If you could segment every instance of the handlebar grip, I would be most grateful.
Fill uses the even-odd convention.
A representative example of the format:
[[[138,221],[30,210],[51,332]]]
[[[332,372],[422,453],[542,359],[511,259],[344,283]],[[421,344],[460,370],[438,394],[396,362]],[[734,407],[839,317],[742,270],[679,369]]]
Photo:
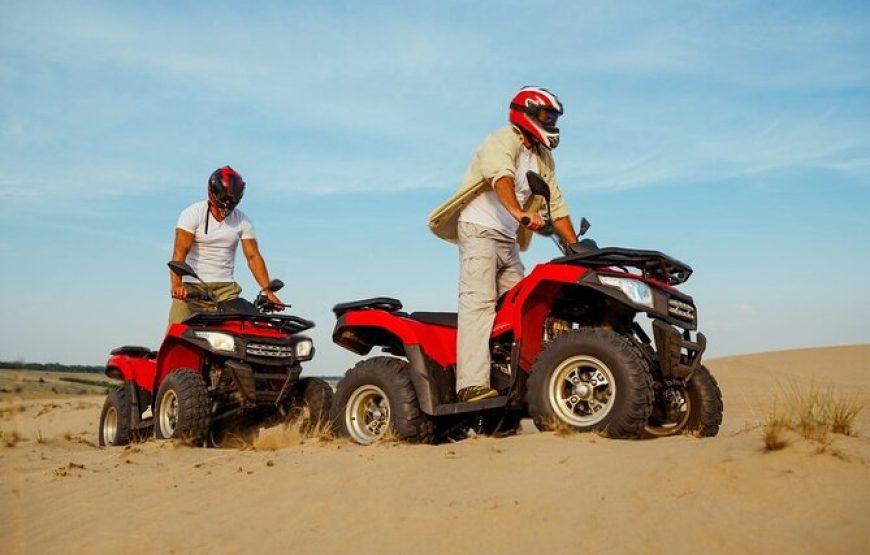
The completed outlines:
[[[207,300],[207,297],[203,294],[197,291],[188,291],[187,296],[187,300],[192,301],[200,301]]]

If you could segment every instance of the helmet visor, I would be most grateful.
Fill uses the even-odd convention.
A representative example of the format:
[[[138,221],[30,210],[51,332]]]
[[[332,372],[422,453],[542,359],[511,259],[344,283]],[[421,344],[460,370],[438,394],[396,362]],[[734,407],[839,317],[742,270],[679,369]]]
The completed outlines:
[[[558,112],[553,110],[543,108],[538,110],[536,116],[539,122],[546,128],[555,128],[557,122],[560,115]]]

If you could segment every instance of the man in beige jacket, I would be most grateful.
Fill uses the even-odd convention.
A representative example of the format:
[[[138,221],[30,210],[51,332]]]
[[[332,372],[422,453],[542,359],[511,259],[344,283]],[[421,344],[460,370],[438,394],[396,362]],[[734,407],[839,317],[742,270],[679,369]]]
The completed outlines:
[[[497,396],[498,392],[490,387],[490,364],[489,341],[494,320],[496,300],[523,278],[524,270],[518,251],[527,249],[533,232],[545,225],[539,211],[545,207],[544,198],[530,194],[526,171],[537,171],[550,187],[553,227],[567,244],[577,241],[564,199],[555,178],[555,168],[551,150],[558,145],[559,131],[555,123],[563,111],[562,105],[554,94],[541,87],[524,87],[513,97],[509,112],[510,124],[491,133],[477,150],[457,193],[430,215],[429,227],[438,237],[459,244],[460,266],[456,382],[457,397],[460,402],[476,401]]]

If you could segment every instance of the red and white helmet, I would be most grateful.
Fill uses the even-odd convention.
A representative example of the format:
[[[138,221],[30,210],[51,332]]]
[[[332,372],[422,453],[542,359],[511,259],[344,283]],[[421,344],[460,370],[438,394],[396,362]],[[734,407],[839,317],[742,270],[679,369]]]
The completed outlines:
[[[556,124],[558,117],[563,114],[563,107],[556,95],[541,87],[525,86],[515,95],[510,104],[509,117],[510,122],[520,128],[538,142],[548,149],[557,148],[559,141],[559,130]]]
[[[209,201],[220,213],[225,218],[230,214],[241,200],[244,194],[245,187],[245,183],[241,176],[230,166],[225,166],[214,171],[211,175],[208,181],[208,195]]]

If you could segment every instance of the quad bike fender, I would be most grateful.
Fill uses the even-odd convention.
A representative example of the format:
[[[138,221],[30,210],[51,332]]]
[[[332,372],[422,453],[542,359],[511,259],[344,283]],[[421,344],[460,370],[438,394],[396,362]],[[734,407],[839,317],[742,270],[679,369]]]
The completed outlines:
[[[157,391],[160,385],[168,374],[177,369],[182,368],[191,369],[197,372],[202,372],[204,357],[203,349],[181,338],[170,334],[165,338],[158,355],[156,362],[156,369],[153,381],[149,386],[150,390]]]
[[[588,270],[580,266],[548,263],[539,265],[508,293],[503,304],[496,317],[494,329],[505,331],[512,329],[515,337],[520,341],[519,358],[519,367],[530,369],[541,350],[544,322],[552,307],[554,301],[566,285],[577,285]]]
[[[456,328],[427,324],[416,321],[404,315],[377,310],[349,311],[338,318],[333,333],[333,342],[359,355],[366,355],[376,346],[385,347],[385,351],[404,357],[410,346],[417,346],[425,355],[440,366],[445,367],[455,363]]]
[[[427,325],[401,315],[377,310],[365,310],[345,313],[338,318],[333,334],[333,341],[358,355],[368,355],[375,346],[380,346],[392,354],[406,357],[409,362],[409,376],[414,387],[421,410],[427,415],[434,415],[437,405],[449,402],[455,384],[454,368],[455,361],[456,330],[445,326]]]
[[[121,347],[113,351],[106,364],[105,375],[110,378],[123,381],[133,382],[139,387],[151,392],[154,381],[156,366],[155,353],[145,349],[134,351],[127,347]]]

